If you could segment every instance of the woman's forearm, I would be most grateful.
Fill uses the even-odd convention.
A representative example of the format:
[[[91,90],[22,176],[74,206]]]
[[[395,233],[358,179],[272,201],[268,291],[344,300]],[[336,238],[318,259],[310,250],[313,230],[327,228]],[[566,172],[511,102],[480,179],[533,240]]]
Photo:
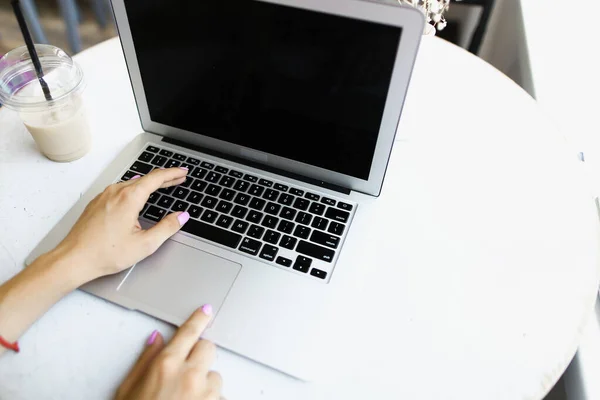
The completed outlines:
[[[0,287],[0,336],[10,342],[16,342],[32,323],[42,315],[54,304],[85,281],[78,276],[75,261],[68,253],[63,253],[59,250],[55,250],[40,257],[33,263]],[[0,347],[0,354],[6,350]]]

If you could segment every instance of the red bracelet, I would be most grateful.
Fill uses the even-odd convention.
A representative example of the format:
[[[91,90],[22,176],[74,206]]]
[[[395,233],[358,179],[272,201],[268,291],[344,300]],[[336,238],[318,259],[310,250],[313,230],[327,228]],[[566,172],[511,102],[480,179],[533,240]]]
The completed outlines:
[[[16,341],[13,343],[11,343],[7,341],[1,336],[0,337],[0,346],[18,353],[20,351],[19,346],[17,341]]]

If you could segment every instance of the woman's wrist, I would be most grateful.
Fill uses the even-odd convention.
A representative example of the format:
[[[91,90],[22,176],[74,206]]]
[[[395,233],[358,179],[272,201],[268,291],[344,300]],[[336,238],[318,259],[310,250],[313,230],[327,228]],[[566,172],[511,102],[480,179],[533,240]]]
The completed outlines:
[[[77,251],[63,248],[60,246],[55,249],[39,257],[29,268],[39,268],[52,279],[51,282],[64,292],[69,292],[74,290],[80,286],[96,278],[90,274],[90,269],[87,265],[88,261],[81,255]]]

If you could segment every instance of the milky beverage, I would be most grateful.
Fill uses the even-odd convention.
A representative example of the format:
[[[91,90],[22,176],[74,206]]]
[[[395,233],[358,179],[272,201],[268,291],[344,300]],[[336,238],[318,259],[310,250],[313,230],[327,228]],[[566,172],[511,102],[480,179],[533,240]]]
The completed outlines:
[[[80,99],[59,109],[49,111],[41,113],[21,113],[21,117],[28,131],[30,132],[41,152],[52,160],[60,162],[69,162],[80,158],[88,152],[91,146],[91,136],[83,102]]]
[[[58,48],[48,45],[35,45],[43,73],[37,74],[26,46],[12,50],[0,59],[0,102],[8,108],[18,113],[42,153],[52,161],[67,162],[82,158],[91,148],[91,134],[87,119],[83,100],[84,82],[83,71],[65,52]],[[42,89],[41,77],[49,90],[46,94]]]

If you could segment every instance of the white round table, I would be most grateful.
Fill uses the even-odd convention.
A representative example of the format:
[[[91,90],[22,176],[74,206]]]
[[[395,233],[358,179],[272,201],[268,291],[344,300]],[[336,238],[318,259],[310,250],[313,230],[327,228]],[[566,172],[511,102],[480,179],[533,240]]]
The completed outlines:
[[[225,378],[224,395],[230,399],[541,399],[558,379],[577,350],[580,332],[593,308],[598,282],[598,218],[575,155],[568,150],[562,137],[546,120],[533,99],[502,74],[474,56],[438,38],[425,37],[422,44],[381,196],[359,260],[365,266],[353,275],[355,289],[352,298],[339,299],[339,323],[353,321],[353,329],[338,333],[338,344],[330,349],[338,356],[340,381],[300,382],[221,349],[215,366]],[[141,129],[119,41],[112,39],[76,56],[88,79],[87,99],[94,138],[93,151],[81,160],[66,164],[53,163],[41,156],[15,114],[0,109],[0,282],[20,270],[27,255],[111,160]],[[149,333],[156,328],[169,337],[174,328],[153,318],[127,310],[78,291],[58,303],[21,338],[22,353],[4,355],[0,360],[0,399],[101,399],[110,397],[142,349]]]

